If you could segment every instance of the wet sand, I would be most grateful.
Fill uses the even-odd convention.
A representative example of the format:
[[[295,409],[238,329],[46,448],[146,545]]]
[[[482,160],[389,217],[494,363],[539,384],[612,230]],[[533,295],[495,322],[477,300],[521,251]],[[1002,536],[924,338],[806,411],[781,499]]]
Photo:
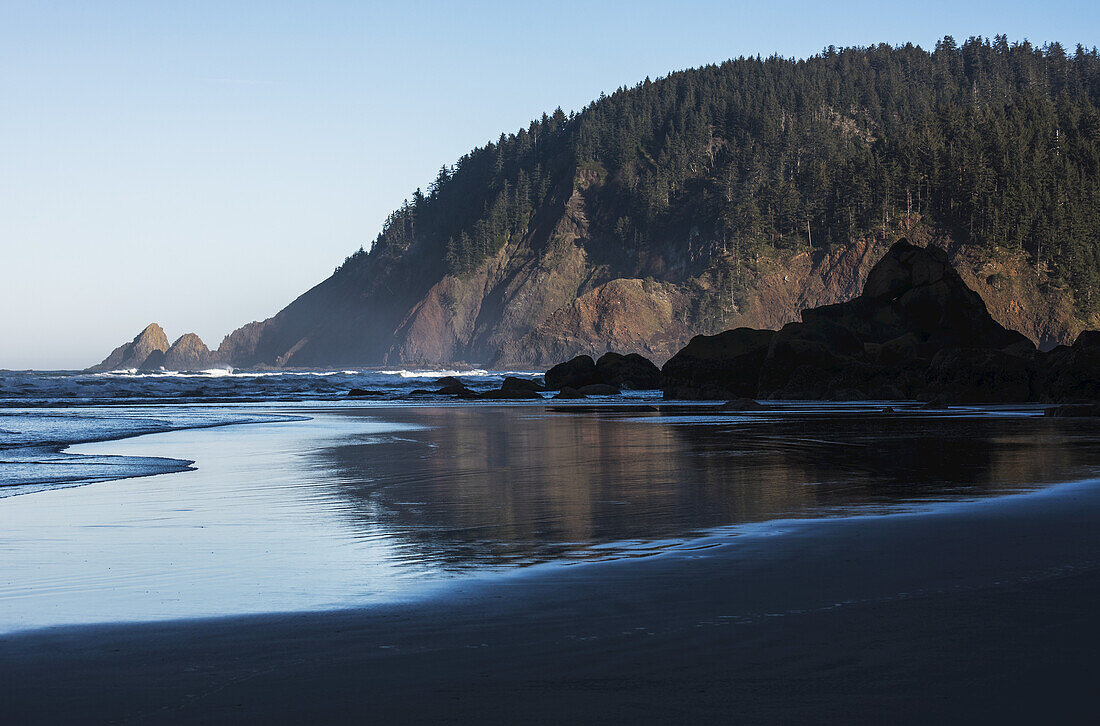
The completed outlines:
[[[1082,481],[1024,494],[939,505],[920,513],[778,523],[738,537],[713,537],[648,558],[530,568],[518,574],[470,582],[431,600],[350,611],[151,624],[61,628],[0,637],[0,723],[626,723],[1079,722],[1091,718],[1100,632],[1100,483]]]

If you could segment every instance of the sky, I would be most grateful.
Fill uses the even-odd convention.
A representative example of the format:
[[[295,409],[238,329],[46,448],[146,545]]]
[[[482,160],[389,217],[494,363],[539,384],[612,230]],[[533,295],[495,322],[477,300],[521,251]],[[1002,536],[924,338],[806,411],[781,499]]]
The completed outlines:
[[[392,2],[151,2],[0,0],[0,368],[80,369],[97,362],[152,321],[161,323],[171,340],[194,331],[213,349],[234,327],[270,316],[325,277],[360,245],[369,246],[390,211],[468,150],[525,126],[544,112],[578,110],[601,93],[678,70],[744,55],[807,57],[826,47],[913,42],[930,49],[939,38],[1005,35],[1011,40],[1058,41],[1067,47],[1100,45],[1100,3],[1090,2],[713,2]]]

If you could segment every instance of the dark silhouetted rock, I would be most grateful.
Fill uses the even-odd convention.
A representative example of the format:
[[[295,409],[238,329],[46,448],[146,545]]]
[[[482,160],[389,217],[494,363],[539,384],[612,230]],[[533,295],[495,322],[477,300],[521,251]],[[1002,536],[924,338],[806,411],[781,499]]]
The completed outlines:
[[[564,387],[580,388],[584,386],[603,382],[598,377],[595,363],[589,355],[582,355],[574,358],[569,361],[556,365],[547,371],[544,378],[547,390],[559,390]]]
[[[595,363],[598,376],[601,382],[617,387],[621,389],[625,388],[637,390],[651,390],[660,388],[660,369],[648,359],[636,353],[623,355],[609,351],[599,358]]]
[[[118,347],[101,363],[88,369],[89,372],[96,372],[116,370],[139,369],[144,365],[154,351],[165,352],[169,348],[167,336],[158,324],[153,323],[149,325],[130,342]]]
[[[443,395],[456,396],[462,398],[475,398],[478,394],[468,388],[460,382],[442,386],[436,393]]]
[[[354,388],[349,390],[347,395],[349,398],[370,397],[386,395],[381,391],[365,389]]]
[[[698,335],[664,365],[661,371],[661,387],[666,398],[693,399],[731,399],[756,396],[762,366],[776,331],[738,328],[711,336]]]
[[[1040,354],[1036,360],[1043,366],[1042,399],[1058,402],[1089,401],[1100,401],[1100,331],[1083,331],[1077,338],[1072,346],[1059,346],[1044,354]]]
[[[941,350],[933,359],[928,370],[928,383],[921,398],[953,401],[957,403],[1003,403],[1028,401],[1034,399],[1034,388],[1037,371],[1029,361],[997,350],[974,348],[953,348]]]
[[[508,376],[502,381],[501,390],[522,390],[538,392],[547,390],[546,388],[535,380]]]
[[[584,386],[577,389],[579,393],[588,396],[595,395],[599,396],[614,395],[618,395],[622,392],[614,386],[603,383],[597,383]]]
[[[583,399],[587,397],[575,389],[570,387],[563,387],[557,394],[552,397],[555,399]]]
[[[828,400],[938,398],[972,403],[1037,400],[1045,389],[1057,400],[1100,398],[1100,334],[1085,337],[1080,346],[1062,347],[1043,356],[1023,334],[1008,330],[993,320],[980,296],[968,287],[948,262],[947,253],[937,247],[920,248],[900,239],[869,272],[862,294],[847,302],[803,310],[801,323],[789,323],[776,333],[740,328],[712,336],[698,336],[667,362],[662,372],[662,387],[667,398],[760,398]]]
[[[433,385],[444,387],[460,385],[461,386],[465,385],[460,379],[452,376],[444,376],[434,381]]]

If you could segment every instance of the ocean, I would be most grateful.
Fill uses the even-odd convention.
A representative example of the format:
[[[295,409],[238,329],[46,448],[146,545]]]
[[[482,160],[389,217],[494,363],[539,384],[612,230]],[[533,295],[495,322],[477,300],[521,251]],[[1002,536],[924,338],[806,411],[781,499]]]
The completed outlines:
[[[928,511],[942,505],[1031,490],[1100,474],[1100,430],[1094,423],[1046,418],[1036,406],[955,408],[928,412],[917,404],[784,402],[752,414],[722,411],[716,402],[667,401],[655,390],[575,401],[463,401],[414,391],[431,390],[437,378],[456,374],[476,390],[496,389],[506,375],[536,376],[536,372],[395,370],[305,372],[86,373],[0,373],[0,633],[56,626],[346,609],[413,600],[477,582],[558,567],[661,556],[674,551],[704,558],[712,542],[748,542],[781,534],[796,521]],[[366,398],[348,398],[354,387],[376,392]]]

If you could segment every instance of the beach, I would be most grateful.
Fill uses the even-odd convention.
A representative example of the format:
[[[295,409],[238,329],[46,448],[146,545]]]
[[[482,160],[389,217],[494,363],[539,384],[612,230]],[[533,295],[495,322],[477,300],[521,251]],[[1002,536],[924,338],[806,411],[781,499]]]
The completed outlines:
[[[721,540],[651,558],[567,567],[470,586],[418,603],[341,612],[38,631],[3,639],[2,719],[12,723],[235,723],[367,722],[376,723],[483,722],[489,723],[880,722],[1082,722],[1089,716],[1098,630],[1094,614],[1100,593],[1100,541],[1094,524],[1100,512],[1100,489],[1092,481],[1035,493],[942,507],[930,513],[788,523],[769,533],[730,544]]]
[[[35,602],[11,584],[21,571],[9,569],[2,607],[38,613],[45,602],[72,604],[63,616],[36,616],[0,636],[0,720],[13,723],[355,722],[622,723],[1083,720],[1087,711],[1093,657],[1100,635],[1092,614],[1100,597],[1100,492],[1091,426],[1017,415],[899,418],[848,415],[767,423],[672,407],[548,408],[547,406],[314,409],[311,420],[157,434],[74,449],[175,456],[202,443],[197,470],[11,498],[26,508],[51,496],[102,502],[96,520],[127,495],[130,526],[98,544],[83,525],[21,520],[26,531],[43,526],[39,550],[64,529],[85,543],[84,560],[109,565],[142,538],[136,511],[160,523],[159,554],[134,554],[147,572],[123,597],[111,598],[125,578],[107,566],[89,585],[69,584]],[[208,508],[173,514],[163,502],[201,494]],[[194,538],[222,531],[218,556],[199,558]],[[21,554],[10,538],[2,544],[11,557]],[[225,501],[210,497],[231,482]]]

